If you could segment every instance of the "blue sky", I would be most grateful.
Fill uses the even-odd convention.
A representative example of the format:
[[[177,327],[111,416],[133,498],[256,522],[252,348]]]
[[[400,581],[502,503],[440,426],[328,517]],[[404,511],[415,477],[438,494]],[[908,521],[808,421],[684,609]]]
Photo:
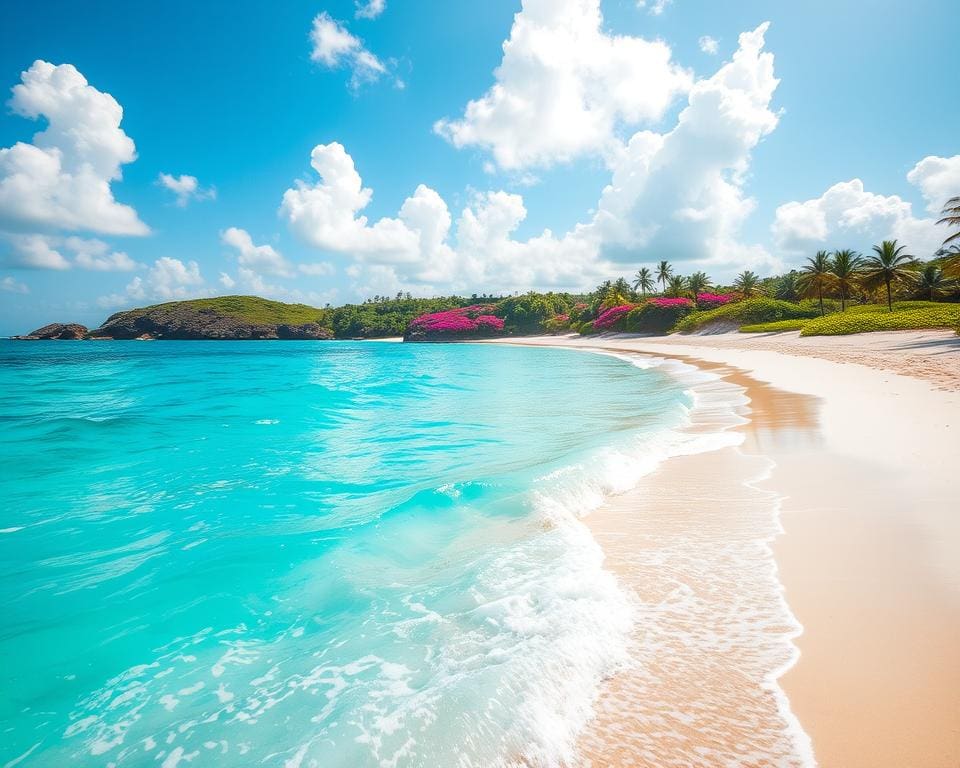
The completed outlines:
[[[898,237],[920,256],[928,256],[945,234],[931,224],[941,199],[960,192],[960,113],[950,94],[956,9],[949,2],[828,2],[788,3],[607,0],[542,0],[473,3],[390,0],[359,15],[356,2],[200,3],[38,2],[0,7],[0,281],[0,334],[21,333],[50,320],[78,321],[94,327],[113,311],[172,298],[241,292],[316,303],[340,303],[404,289],[418,294],[588,287],[664,257],[724,280],[746,266],[766,274],[798,263],[819,248],[868,248],[883,237]],[[161,173],[198,188],[181,199],[160,182]],[[118,124],[110,98],[123,110]]]

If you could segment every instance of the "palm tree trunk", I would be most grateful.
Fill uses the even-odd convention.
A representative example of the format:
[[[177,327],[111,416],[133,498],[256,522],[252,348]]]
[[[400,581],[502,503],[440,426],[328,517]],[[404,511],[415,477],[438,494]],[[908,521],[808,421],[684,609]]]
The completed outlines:
[[[890,278],[885,279],[888,302],[888,311],[892,311],[892,306],[891,289]]]
[[[841,311],[845,313],[845,291],[842,285],[840,290],[841,296]]]
[[[819,304],[822,317],[825,314],[824,309],[822,293],[822,286],[818,285],[818,292]]]

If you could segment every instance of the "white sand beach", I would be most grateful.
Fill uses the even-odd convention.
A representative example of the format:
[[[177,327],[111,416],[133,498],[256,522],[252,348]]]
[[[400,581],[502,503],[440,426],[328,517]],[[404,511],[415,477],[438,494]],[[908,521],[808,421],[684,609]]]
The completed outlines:
[[[636,648],[657,648],[607,683],[597,705],[597,716],[583,738],[583,751],[593,765],[758,765],[816,764],[830,768],[946,768],[960,764],[960,520],[955,473],[960,463],[960,338],[950,332],[928,331],[801,339],[795,334],[644,337],[542,337],[502,342],[572,347],[675,358],[714,372],[749,398],[742,446],[670,459],[633,489],[585,519],[604,551],[610,568],[646,609]],[[766,608],[749,604],[751,595],[763,593],[765,573],[729,570],[714,545],[724,537],[735,542],[740,526],[763,524],[763,515],[778,507],[780,527],[771,539],[776,578],[795,626],[764,625],[770,637],[790,637],[798,650],[770,684],[754,681],[763,664],[731,634],[719,655],[683,653],[683,643],[657,633],[652,618],[679,586],[665,579],[668,561],[655,568],[646,554],[656,541],[700,541],[712,592],[695,583],[681,585],[699,599],[688,637],[694,648],[699,632],[724,616],[708,606],[726,606],[728,622],[740,615],[753,622]]]

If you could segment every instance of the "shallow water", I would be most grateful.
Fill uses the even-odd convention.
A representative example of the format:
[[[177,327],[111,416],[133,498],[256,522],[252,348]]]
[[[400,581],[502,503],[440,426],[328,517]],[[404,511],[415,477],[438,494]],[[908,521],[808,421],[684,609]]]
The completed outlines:
[[[661,369],[574,351],[465,345],[284,342],[0,342],[0,597],[4,609],[0,633],[0,764],[43,765],[491,766],[520,760],[545,766],[569,760],[601,679],[624,661],[636,607],[602,565],[602,554],[579,518],[610,493],[623,490],[674,449],[692,397]]]

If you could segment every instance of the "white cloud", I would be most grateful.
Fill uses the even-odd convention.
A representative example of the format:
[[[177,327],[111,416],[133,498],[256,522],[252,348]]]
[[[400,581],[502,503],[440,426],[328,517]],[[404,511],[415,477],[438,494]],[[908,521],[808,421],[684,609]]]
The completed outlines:
[[[327,276],[335,274],[336,270],[335,266],[328,262],[316,262],[314,263],[306,263],[298,264],[298,270],[303,274],[311,276]]]
[[[590,220],[561,236],[548,231],[522,241],[514,236],[527,214],[522,196],[498,190],[474,195],[454,222],[444,199],[423,184],[401,206],[397,216],[371,222],[362,213],[373,198],[344,147],[337,143],[315,146],[310,162],[321,178],[317,184],[300,181],[285,193],[279,212],[299,239],[324,251],[349,255],[356,261],[346,271],[363,288],[381,290],[492,290],[526,288],[584,288],[618,270],[617,263],[667,258],[717,266],[770,266],[777,263],[761,246],[739,242],[741,225],[756,205],[743,191],[753,148],[777,126],[778,116],[770,106],[777,85],[772,54],[763,51],[766,24],[740,36],[740,49],[713,76],[695,83],[675,128],[664,134],[641,130],[611,159],[614,174]]]
[[[636,0],[637,7],[641,9],[646,8],[650,14],[658,16],[662,14],[668,5],[672,4],[672,0],[654,0],[651,2],[647,2],[647,0]]]
[[[611,155],[619,148],[618,127],[660,120],[677,96],[687,91],[692,83],[691,73],[672,62],[670,49],[663,41],[647,41],[638,37],[605,34],[599,0],[524,0],[522,11],[516,15],[493,86],[481,98],[469,102],[461,120],[438,120],[433,129],[457,147],[476,146],[490,150],[499,167],[509,169],[554,165],[587,154]]]
[[[311,154],[311,165],[320,177],[320,181],[312,185],[299,181],[284,193],[280,213],[288,222],[292,230],[305,242],[318,248],[334,252],[348,252],[358,256],[376,254],[380,260],[407,261],[415,259],[418,254],[418,236],[399,219],[383,218],[370,227],[366,217],[358,214],[370,202],[372,191],[363,187],[352,158],[340,143],[334,142],[326,145],[316,145]],[[432,191],[423,186],[423,195]]]
[[[332,69],[347,65],[351,70],[351,87],[357,87],[363,83],[375,81],[387,72],[386,66],[374,54],[367,50],[360,39],[350,33],[344,25],[334,19],[326,12],[322,12],[314,18],[310,36],[313,47],[311,53],[311,60]]]
[[[98,239],[87,239],[71,236],[64,241],[64,245],[75,253],[74,260],[76,265],[84,269],[96,271],[135,271],[140,265],[135,262],[124,252],[110,251],[110,245]]]
[[[70,263],[53,244],[53,238],[35,234],[9,235],[7,239],[12,249],[12,253],[5,259],[6,265],[28,269],[67,270],[71,267]]]
[[[374,19],[383,13],[386,7],[386,0],[356,0],[356,18]]]
[[[269,245],[255,245],[247,231],[233,226],[221,233],[221,241],[226,245],[233,247],[237,252],[238,263],[243,267],[272,275],[290,277],[293,272],[289,262],[275,249]]]
[[[793,201],[778,207],[772,229],[774,241],[784,252],[794,255],[808,255],[819,249],[851,248],[866,252],[872,245],[887,239],[895,239],[917,257],[928,257],[938,249],[944,237],[943,232],[936,227],[934,218],[914,218],[911,203],[895,195],[886,196],[866,191],[860,178],[832,185],[820,197],[801,202]]]
[[[228,274],[221,271],[219,279],[220,283],[227,289],[232,289],[236,285],[236,281]]]
[[[960,194],[960,154],[947,158],[932,156],[927,156],[915,165],[907,175],[907,180],[919,188],[927,204],[927,211],[938,216],[947,200]]]
[[[29,289],[27,285],[16,280],[12,276],[8,276],[0,280],[0,290],[7,292],[21,294],[29,294]]]
[[[654,259],[689,260],[718,265],[741,259],[751,267],[773,262],[763,249],[738,242],[740,228],[756,205],[743,191],[753,148],[778,124],[778,114],[771,109],[771,100],[779,82],[775,76],[773,55],[763,50],[767,23],[740,35],[738,52],[711,77],[697,82],[690,92],[688,104],[681,112],[676,126],[666,134],[642,131],[635,134],[616,163],[611,182],[604,190],[594,220],[580,229],[581,235],[594,237],[608,257],[633,261]]]
[[[707,34],[698,38],[698,44],[701,51],[710,55],[717,55],[719,48],[719,44],[717,40]]]
[[[451,231],[452,218],[447,205],[436,191],[422,184],[403,203],[396,218],[385,217],[371,223],[361,212],[372,199],[372,191],[364,187],[352,159],[340,143],[315,146],[310,162],[321,178],[316,185],[299,182],[285,193],[279,212],[302,241],[324,251],[351,255],[357,262],[346,271],[349,276],[365,281],[358,289],[388,292],[419,289],[421,293],[437,287],[448,289],[514,288],[521,285],[560,285],[580,287],[600,273],[589,249],[581,242],[557,240],[549,231],[522,243],[512,239],[512,234],[527,215],[521,196],[498,191],[475,196],[458,218],[455,234]]]
[[[132,207],[118,203],[113,197],[111,183],[121,178],[121,166],[136,159],[135,144],[120,127],[124,111],[113,97],[92,87],[76,68],[68,64],[58,66],[39,60],[21,75],[22,82],[14,87],[9,105],[14,113],[30,119],[47,118],[47,128],[34,135],[32,143],[18,142],[11,147],[0,149],[0,229],[17,232],[40,232],[54,230],[86,230],[119,235],[143,235],[150,232]]]
[[[108,244],[98,239],[87,239],[75,236],[62,237],[34,234],[25,235],[7,234],[6,239],[12,246],[12,256],[5,260],[9,265],[29,269],[68,270],[74,266],[93,271],[133,271],[140,266],[124,252],[115,251],[111,252]],[[72,262],[63,253],[72,251],[73,257]]]
[[[133,303],[148,301],[168,301],[208,296],[213,293],[206,285],[196,261],[185,262],[171,257],[162,257],[157,259],[144,277],[134,277],[127,285],[124,292],[100,297],[97,303],[102,307],[128,306]]]
[[[174,193],[175,197],[175,204],[179,207],[185,207],[191,199],[199,201],[216,199],[216,191],[215,187],[201,188],[196,177],[183,174],[178,177],[161,172],[157,180],[160,185]]]

